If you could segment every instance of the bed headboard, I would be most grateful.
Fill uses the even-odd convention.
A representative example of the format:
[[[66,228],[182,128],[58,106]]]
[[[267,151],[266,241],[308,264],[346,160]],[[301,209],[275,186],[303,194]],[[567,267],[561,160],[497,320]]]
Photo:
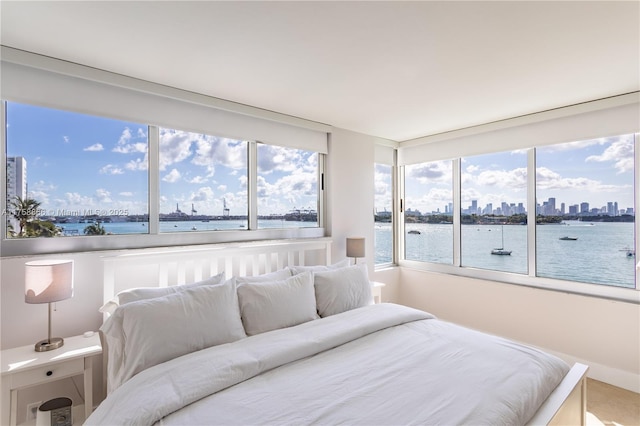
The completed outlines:
[[[275,271],[286,266],[303,265],[328,264],[331,260],[331,238],[314,238],[312,239],[276,240],[253,242],[213,244],[184,247],[175,247],[135,250],[115,255],[107,255],[102,258],[103,268],[104,302],[110,300],[120,291],[136,287],[161,287],[178,284],[185,284],[202,280],[223,272],[227,278],[234,276],[251,276]]]

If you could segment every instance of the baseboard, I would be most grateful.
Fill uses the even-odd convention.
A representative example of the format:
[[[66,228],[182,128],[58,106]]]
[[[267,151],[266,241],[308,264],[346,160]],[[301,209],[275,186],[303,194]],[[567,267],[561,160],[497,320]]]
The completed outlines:
[[[636,393],[640,393],[640,374],[635,374],[628,371],[622,370],[570,355],[551,350],[545,348],[543,350],[560,358],[571,365],[576,362],[588,365],[589,369],[587,375],[589,378],[613,385]]]

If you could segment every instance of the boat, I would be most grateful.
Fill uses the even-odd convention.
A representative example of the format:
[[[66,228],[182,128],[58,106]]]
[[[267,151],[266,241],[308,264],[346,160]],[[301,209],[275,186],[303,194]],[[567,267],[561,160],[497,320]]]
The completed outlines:
[[[408,234],[420,235],[422,233],[418,230],[410,230],[409,229]]]
[[[500,248],[495,248],[491,250],[491,254],[494,255],[511,255],[512,251],[504,249],[504,245],[503,228],[501,228],[501,236],[502,244]]]
[[[578,239],[578,237],[574,237],[564,236],[565,237],[560,237],[559,240],[568,241],[574,241]]]
[[[626,257],[633,258],[635,257],[635,250],[627,247],[626,248],[619,250],[625,252]]]

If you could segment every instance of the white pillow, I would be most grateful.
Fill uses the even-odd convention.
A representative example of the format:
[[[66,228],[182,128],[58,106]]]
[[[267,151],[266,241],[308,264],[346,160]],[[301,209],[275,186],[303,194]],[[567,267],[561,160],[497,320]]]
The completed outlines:
[[[241,316],[245,330],[248,335],[253,335],[277,329],[296,325],[319,318],[316,311],[316,304],[312,273],[308,272],[279,281],[253,283],[240,285],[237,289]]]
[[[266,282],[278,280],[283,280],[288,278],[293,275],[289,268],[286,268],[273,272],[254,276],[236,277],[237,286],[247,283],[251,283]]]
[[[158,297],[160,297],[190,288],[205,285],[213,285],[223,283],[225,276],[224,272],[204,280],[193,283],[181,285],[177,285],[165,287],[143,287],[124,290],[120,292],[100,308],[98,312],[112,314],[116,310],[118,306],[135,301]]]
[[[222,284],[193,287],[165,296],[141,300],[121,305],[101,328],[102,332],[114,342],[118,342],[123,346],[122,355],[109,372],[109,391],[113,390],[136,374],[145,369],[188,353],[212,346],[235,341],[246,337],[240,316],[235,281],[233,278]],[[114,361],[111,357],[109,352],[109,361]]]
[[[334,270],[314,273],[314,282],[318,313],[322,317],[333,315],[353,309],[365,306],[373,303],[371,284],[368,278],[368,274],[366,264],[361,264]]]
[[[294,275],[304,272],[309,271],[314,272],[320,272],[333,270],[342,268],[350,266],[350,259],[345,259],[331,265],[298,266],[292,266],[290,267]]]

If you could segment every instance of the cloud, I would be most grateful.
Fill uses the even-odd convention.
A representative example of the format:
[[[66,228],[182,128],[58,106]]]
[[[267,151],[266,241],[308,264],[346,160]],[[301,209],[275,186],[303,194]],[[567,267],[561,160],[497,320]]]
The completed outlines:
[[[162,128],[161,127],[159,136],[160,152],[160,170],[164,171],[169,166],[181,162],[190,157],[193,153],[191,148],[192,142],[191,133]]]
[[[64,143],[69,143],[70,141],[69,137],[67,136],[63,136],[63,139]]]
[[[612,192],[617,190],[621,187],[614,185],[607,185],[595,180],[582,177],[576,178],[565,178],[556,172],[544,167],[540,167],[536,169],[536,184],[539,189],[548,190],[576,190],[594,192]]]
[[[527,189],[527,168],[517,168],[510,170],[489,170],[481,172],[472,179],[480,185],[484,185],[489,187],[508,188],[519,190]]]
[[[170,183],[174,183],[180,180],[181,176],[180,172],[176,169],[174,168],[167,174],[161,179],[164,181]]]
[[[210,187],[201,187],[195,192],[190,195],[189,199],[194,202],[203,202],[208,203],[214,199],[214,190]]]
[[[196,184],[202,184],[208,182],[208,180],[206,177],[200,176],[196,176],[186,181],[189,183]]]
[[[633,141],[622,139],[623,140],[618,140],[612,143],[599,155],[592,155],[586,158],[585,162],[613,162],[618,174],[628,172],[632,172],[634,167],[634,152]]]
[[[123,131],[116,145],[111,152],[127,154],[134,153],[146,153],[148,144],[146,139],[146,135],[142,132],[142,136],[146,140],[137,142],[132,141],[133,137],[130,129],[127,126]],[[140,138],[140,132],[138,132],[137,138]]]
[[[135,194],[132,192],[126,191],[124,192],[120,192],[119,195],[125,197],[131,197]]]
[[[99,171],[100,174],[104,174],[117,175],[124,174],[123,170],[117,166],[112,164],[108,164],[108,165],[103,166]]]
[[[406,176],[417,179],[422,184],[430,182],[432,183],[437,182],[451,182],[452,178],[452,166],[451,161],[439,161],[435,162],[431,162],[408,166],[406,168]]]
[[[128,170],[133,171],[144,171],[148,170],[148,163],[146,155],[144,158],[140,158],[132,160],[125,164],[125,168]]]
[[[103,203],[108,203],[112,202],[111,195],[109,191],[105,189],[101,188],[100,188],[95,191],[96,197],[98,202]]]
[[[290,148],[263,144],[258,144],[258,173],[265,174],[269,174],[276,171],[288,173],[299,172],[310,172],[317,169],[317,153]]]
[[[213,172],[215,166],[218,165],[233,169],[245,169],[247,166],[247,143],[243,141],[204,135],[200,135],[195,141],[195,154],[192,160],[193,164],[207,168]]]
[[[97,152],[105,150],[104,149],[103,145],[99,143],[97,143],[83,149],[83,151],[93,152]]]

